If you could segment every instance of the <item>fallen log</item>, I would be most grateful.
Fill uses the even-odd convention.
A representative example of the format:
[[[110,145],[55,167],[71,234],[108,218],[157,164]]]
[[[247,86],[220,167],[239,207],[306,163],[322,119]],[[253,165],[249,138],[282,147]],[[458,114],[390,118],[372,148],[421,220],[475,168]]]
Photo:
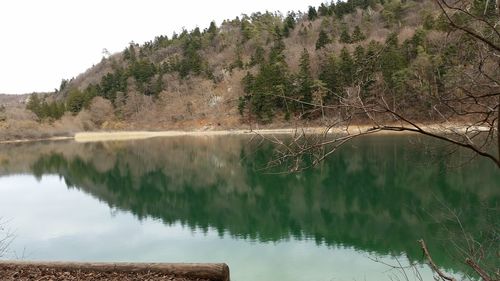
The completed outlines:
[[[184,263],[84,263],[62,262],[37,262],[15,261],[0,261],[0,272],[13,271],[26,271],[35,269],[41,272],[47,271],[80,272],[105,273],[128,274],[136,274],[155,273],[167,275],[180,278],[184,278],[196,280],[225,281],[230,281],[229,267],[223,263],[218,264]]]

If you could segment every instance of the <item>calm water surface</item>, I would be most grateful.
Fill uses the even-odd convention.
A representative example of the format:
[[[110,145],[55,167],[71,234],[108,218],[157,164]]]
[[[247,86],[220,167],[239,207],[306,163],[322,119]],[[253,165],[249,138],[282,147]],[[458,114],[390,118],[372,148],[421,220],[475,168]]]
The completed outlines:
[[[233,280],[388,280],[394,272],[388,271],[388,267],[371,259],[377,258],[389,263],[421,261],[421,253],[415,240],[422,238],[426,239],[437,263],[450,272],[459,275],[464,273],[463,267],[448,254],[455,223],[450,218],[450,209],[458,211],[462,223],[470,230],[478,232],[490,226],[492,217],[487,207],[497,206],[500,201],[500,172],[489,161],[474,161],[465,165],[459,165],[466,155],[460,154],[441,158],[442,147],[428,141],[407,137],[376,136],[359,140],[345,147],[319,167],[300,174],[267,174],[260,169],[270,158],[273,147],[267,144],[257,149],[244,137],[202,137],[162,138],[138,141],[83,144],[72,142],[54,142],[0,146],[0,215],[16,236],[6,258],[33,260],[158,262],[225,262],[229,264]],[[427,280],[432,280],[431,273],[421,269]],[[493,214],[493,222],[498,224],[498,218]]]

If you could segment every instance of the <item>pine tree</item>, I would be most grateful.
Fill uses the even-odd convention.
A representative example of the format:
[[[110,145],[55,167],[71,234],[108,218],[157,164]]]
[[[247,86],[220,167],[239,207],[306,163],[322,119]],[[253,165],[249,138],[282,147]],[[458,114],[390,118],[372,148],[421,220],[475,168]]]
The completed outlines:
[[[317,39],[316,46],[316,50],[318,50],[322,48],[326,45],[330,43],[331,43],[331,39],[329,38],[327,33],[323,30],[321,30],[319,34],[318,41]]]
[[[365,50],[362,45],[357,45],[354,52],[354,58],[355,64],[358,69],[364,66],[365,56]]]
[[[351,13],[355,10],[355,8],[352,2],[353,1],[338,1],[334,7],[334,11],[336,16],[340,19],[342,19],[344,15]]]
[[[348,44],[352,43],[352,40],[347,29],[348,28],[344,26],[342,29],[339,40],[342,43]]]
[[[267,62],[262,59],[260,66],[259,73],[254,76],[248,72],[242,82],[244,89],[246,95],[239,98],[238,108],[240,113],[244,114],[244,109],[248,107],[248,111],[251,117],[254,113],[260,122],[268,123],[274,118],[275,112],[286,107],[287,103],[282,97],[291,91],[288,71],[288,67],[286,63],[284,54],[285,46],[281,38],[278,38],[271,49],[269,54],[269,58]],[[261,46],[258,57],[263,56],[263,49]]]
[[[252,24],[246,19],[243,19],[241,22],[240,26],[243,37],[243,43],[251,39],[254,35],[254,28]]]
[[[393,78],[393,74],[401,70],[407,66],[407,63],[398,42],[398,37],[396,33],[392,33],[387,37],[385,45],[384,51],[381,55],[380,62],[381,70],[385,81],[390,89],[394,88],[395,82]]]
[[[320,71],[319,78],[325,85],[328,90],[327,95],[327,101],[330,101],[334,99],[335,95],[341,93],[340,76],[339,69],[337,61],[335,57],[332,55],[327,58],[327,59],[320,67]]]
[[[430,30],[434,29],[436,25],[434,17],[431,13],[428,13],[423,16],[423,28],[426,30]]]
[[[154,84],[153,93],[153,94],[156,98],[163,90],[164,89],[163,74],[159,73],[161,74],[158,74],[157,78]]]
[[[199,37],[201,36],[201,32],[199,27],[197,27],[192,31],[191,35],[195,37]]]
[[[41,101],[39,97],[36,93],[32,93],[30,97],[28,102],[26,108],[31,111],[38,117],[40,118],[41,114]]]
[[[106,99],[110,100],[112,103],[115,100],[117,92],[125,92],[127,88],[127,80],[128,76],[127,71],[121,68],[117,68],[114,73],[109,73],[103,76],[97,92],[101,95]],[[91,87],[87,88],[88,89]]]
[[[60,84],[59,91],[60,92],[64,90],[67,86],[69,82],[68,80],[64,79],[62,79]]]
[[[217,30],[217,27],[215,21],[211,21],[209,28],[208,27],[207,32],[211,34],[215,34]]]
[[[308,13],[308,20],[311,21],[312,21],[318,18],[318,15],[315,7],[311,6],[309,6]]]
[[[327,16],[331,15],[331,10],[324,4],[326,3],[321,3],[318,9],[318,11],[319,15],[325,17],[323,16]]]
[[[212,21],[210,24],[209,29],[208,27],[207,32],[209,35],[210,40],[213,40],[217,34],[217,27],[215,21]]]
[[[359,26],[356,26],[353,32],[352,37],[352,42],[357,42],[364,41],[366,39],[366,35],[362,33],[362,32]]]
[[[182,78],[186,77],[191,73],[197,75],[201,74],[202,70],[202,57],[198,52],[201,48],[201,39],[197,36],[190,36],[184,41],[183,52],[184,56],[181,62],[180,61],[179,73]]]
[[[293,12],[289,13],[288,14],[284,21],[283,34],[284,37],[289,37],[289,36],[291,32],[295,27],[296,23],[296,18],[295,20],[296,14]]]
[[[269,56],[269,64],[280,63],[284,63],[285,61],[285,57],[283,53],[285,49],[285,45],[283,41],[278,39],[275,43],[271,49]]]
[[[265,59],[265,51],[263,47],[261,46],[257,46],[255,51],[250,60],[250,66],[252,66],[264,63]]]
[[[367,52],[361,45],[358,45],[354,51],[355,73],[354,79],[356,83],[361,86],[361,96],[364,97],[368,96],[368,91],[369,93],[370,88],[375,81],[374,74],[375,76],[374,67],[372,64],[372,58],[374,55],[371,50]]]
[[[243,61],[241,57],[241,47],[238,47],[236,51],[236,57],[234,61],[230,66],[230,68],[231,70],[236,68],[243,69],[244,65]]]
[[[150,62],[147,60],[141,60],[132,64],[129,70],[130,74],[141,84],[148,83],[152,77],[156,74],[157,70],[154,64]]]
[[[300,63],[299,68],[300,66],[298,77],[299,93],[301,101],[308,103],[312,103],[313,80],[311,72],[310,61],[310,56],[308,51],[304,48],[300,59]]]
[[[85,99],[84,94],[80,91],[76,89],[71,89],[68,95],[67,102],[67,107],[69,111],[75,114],[81,111],[84,107],[85,103]]]
[[[354,62],[348,50],[344,47],[341,51],[340,56],[339,67],[341,79],[340,79],[342,86],[349,86],[353,83],[353,79],[355,68]]]
[[[134,44],[130,44],[128,48],[125,49],[124,54],[124,59],[133,62],[137,61],[136,60],[136,54],[135,49],[133,45]]]

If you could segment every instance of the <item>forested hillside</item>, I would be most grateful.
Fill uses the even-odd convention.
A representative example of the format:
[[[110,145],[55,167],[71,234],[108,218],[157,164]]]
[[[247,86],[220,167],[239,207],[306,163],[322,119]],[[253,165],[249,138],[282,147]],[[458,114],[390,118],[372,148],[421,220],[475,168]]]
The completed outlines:
[[[77,77],[63,81],[54,94],[32,96],[26,107],[34,113],[33,119],[38,122],[71,124],[75,130],[103,129],[224,128],[244,127],[251,123],[263,126],[292,126],[296,124],[324,124],[334,122],[344,114],[342,107],[328,107],[341,104],[343,100],[358,97],[363,101],[383,93],[387,104],[421,121],[433,121],[432,109],[436,107],[428,97],[438,96],[466,82],[461,76],[476,65],[475,42],[469,37],[451,32],[448,22],[433,1],[367,0],[349,0],[285,14],[269,12],[244,15],[222,22],[219,26],[213,21],[209,27],[181,31],[168,36],[161,35],[141,45],[131,42],[122,52],[103,57],[102,61]],[[493,0],[485,10],[486,1],[476,0],[469,11],[486,17],[496,12]],[[362,123],[364,116],[358,116],[356,121]]]

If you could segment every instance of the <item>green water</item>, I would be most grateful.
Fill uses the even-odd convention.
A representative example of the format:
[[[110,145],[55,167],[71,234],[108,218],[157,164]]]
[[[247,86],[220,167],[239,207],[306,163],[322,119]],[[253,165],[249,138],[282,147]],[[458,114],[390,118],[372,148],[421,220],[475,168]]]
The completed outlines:
[[[271,158],[273,145],[257,146],[245,137],[203,137],[161,138],[138,141],[83,144],[68,142],[5,145],[0,147],[0,214],[17,235],[6,257],[33,260],[201,262],[228,262],[233,280],[389,280],[388,267],[375,262],[371,258],[379,258],[388,263],[421,261],[422,256],[416,240],[425,238],[436,262],[445,269],[459,276],[464,273],[464,268],[453,256],[453,243],[461,243],[458,225],[450,212],[455,211],[464,227],[473,234],[486,233],[492,224],[499,224],[497,209],[500,201],[500,172],[491,162],[478,160],[464,164],[467,154],[460,152],[450,157],[443,156],[443,147],[431,141],[408,137],[379,136],[361,139],[347,145],[317,168],[296,174],[273,174],[261,169]],[[422,268],[425,278],[432,280],[430,273]],[[498,245],[490,245],[492,251],[498,250]]]

